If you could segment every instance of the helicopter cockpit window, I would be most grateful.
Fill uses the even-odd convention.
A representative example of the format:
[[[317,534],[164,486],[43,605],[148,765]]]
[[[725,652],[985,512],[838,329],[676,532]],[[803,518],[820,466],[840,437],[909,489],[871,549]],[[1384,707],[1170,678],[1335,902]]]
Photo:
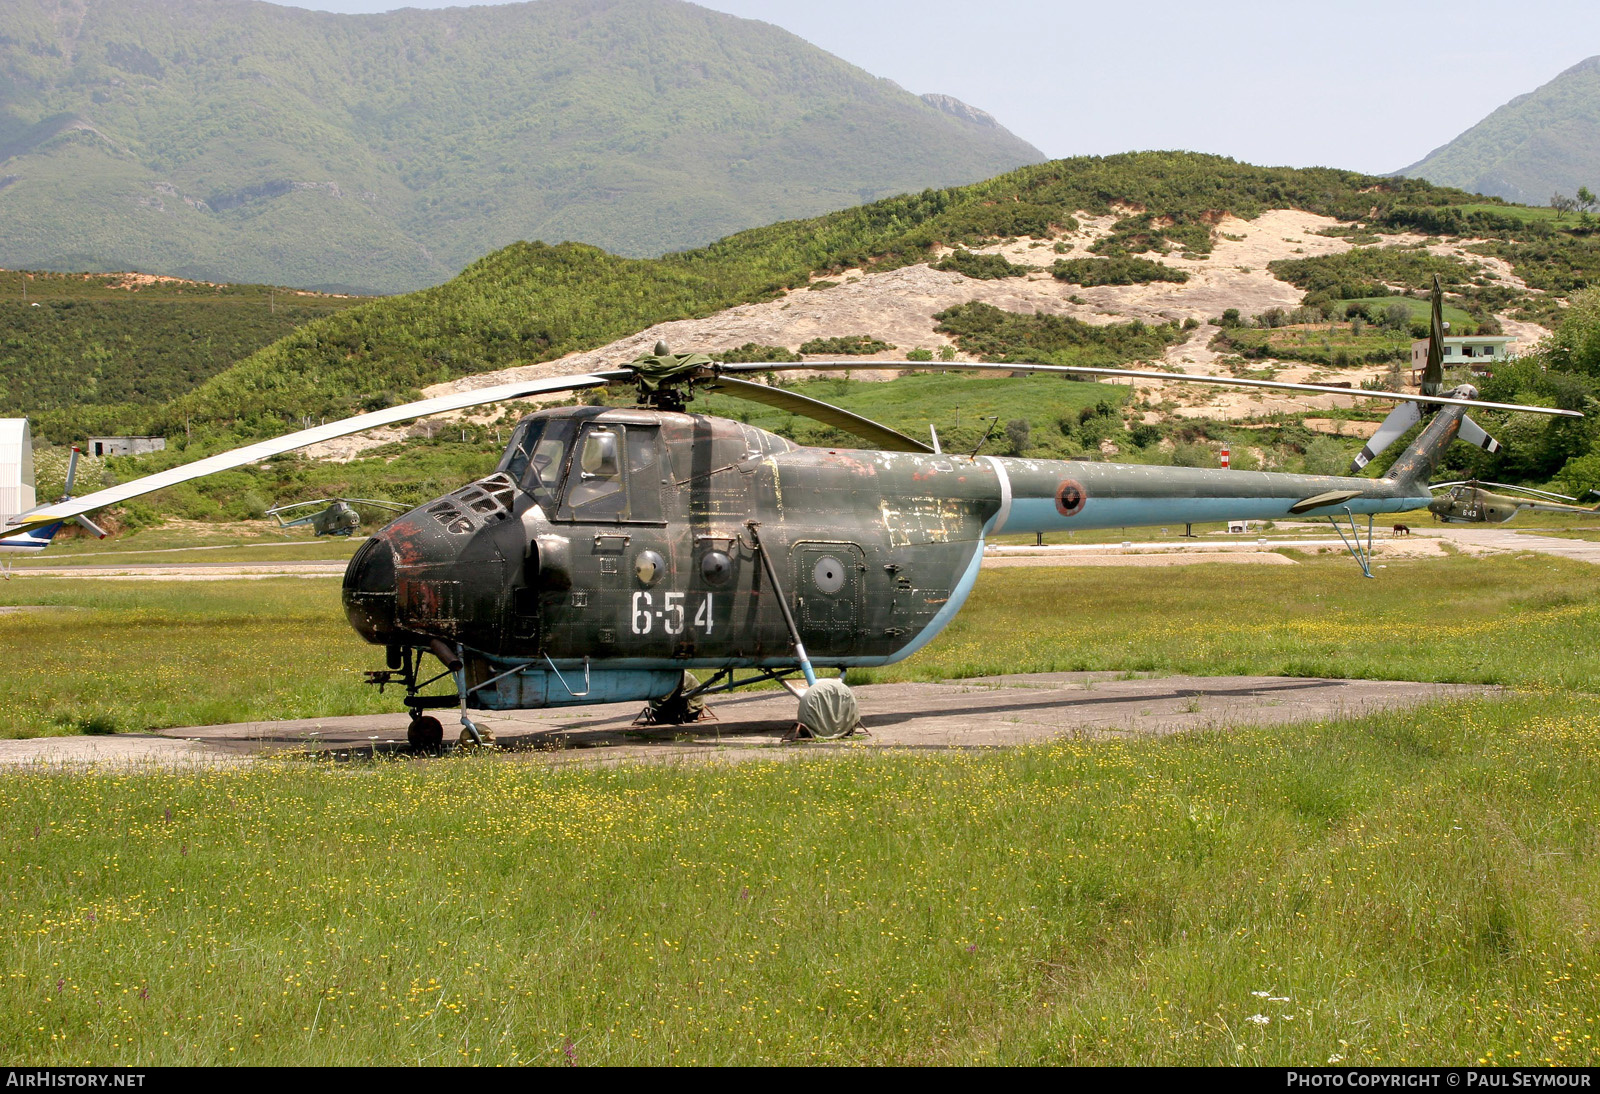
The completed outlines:
[[[562,420],[544,421],[534,420],[519,426],[503,456],[499,469],[514,479],[547,511],[553,508],[571,431],[571,423]]]
[[[661,494],[663,471],[658,444],[658,429],[654,427],[636,427],[628,427],[626,438],[629,504],[628,519],[638,522],[658,522],[663,519]]]
[[[625,516],[626,495],[623,477],[623,428],[618,426],[591,427],[582,437],[566,491],[566,508],[573,519],[592,520],[621,520]]]
[[[659,523],[663,518],[662,478],[663,467],[659,444],[659,429],[651,425],[590,424],[579,437],[568,475],[559,519],[574,520]]]

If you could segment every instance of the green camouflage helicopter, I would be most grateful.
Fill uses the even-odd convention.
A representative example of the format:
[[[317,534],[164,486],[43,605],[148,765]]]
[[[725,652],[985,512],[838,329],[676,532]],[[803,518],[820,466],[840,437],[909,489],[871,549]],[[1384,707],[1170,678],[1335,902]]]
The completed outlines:
[[[359,529],[361,522],[360,514],[354,506],[358,504],[386,509],[397,513],[407,511],[405,506],[373,499],[335,498],[287,504],[266,510],[266,515],[275,517],[283,528],[310,526],[314,536],[332,535],[350,537]],[[327,506],[316,512],[285,521],[283,514],[312,506]]]
[[[815,736],[840,736],[856,726],[855,703],[841,677],[848,667],[888,665],[917,653],[953,619],[974,587],[986,540],[998,534],[1299,516],[1355,521],[1373,514],[1426,507],[1430,472],[1446,446],[1458,438],[1493,443],[1466,415],[1471,407],[1581,416],[1572,411],[1481,402],[1469,385],[1441,392],[1437,286],[1434,343],[1423,393],[1398,394],[1316,385],[1105,368],[893,362],[894,368],[1057,373],[1367,395],[1401,401],[1358,460],[1359,467],[1425,417],[1427,425],[1381,479],[1031,459],[950,453],[842,409],[740,376],[768,371],[885,368],[883,360],[722,365],[703,355],[657,352],[618,369],[500,385],[391,408],[283,436],[8,519],[21,533],[181,482],[380,425],[538,394],[632,387],[636,407],[570,406],[540,410],[519,422],[494,473],[405,513],[369,538],[347,565],[342,597],[349,622],[365,640],[386,650],[386,667],[368,674],[374,683],[402,685],[414,747],[437,747],[444,729],[426,710],[458,707],[463,745],[485,739],[470,712],[648,700],[658,722],[689,718],[700,696],[764,680],[804,676],[798,722]],[[806,447],[739,421],[690,412],[689,401],[702,391],[736,396],[812,418],[862,439],[870,448]],[[453,696],[425,690],[449,677]]]
[[[1561,513],[1600,514],[1600,505],[1590,509],[1574,504],[1578,499],[1545,491],[1505,484],[1466,480],[1433,485],[1432,489],[1440,494],[1429,503],[1428,509],[1437,521],[1448,523],[1506,523],[1524,510]],[[1527,497],[1510,496],[1483,489],[1487,486],[1531,495]],[[1600,495],[1600,491],[1590,490],[1588,495]]]

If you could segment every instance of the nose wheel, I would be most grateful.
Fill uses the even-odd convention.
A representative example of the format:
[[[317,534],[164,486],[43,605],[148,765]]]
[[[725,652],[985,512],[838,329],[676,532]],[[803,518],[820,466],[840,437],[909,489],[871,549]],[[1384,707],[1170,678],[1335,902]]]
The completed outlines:
[[[439,719],[429,716],[414,714],[407,730],[408,743],[414,751],[425,752],[437,751],[442,745],[443,737],[443,727]]]

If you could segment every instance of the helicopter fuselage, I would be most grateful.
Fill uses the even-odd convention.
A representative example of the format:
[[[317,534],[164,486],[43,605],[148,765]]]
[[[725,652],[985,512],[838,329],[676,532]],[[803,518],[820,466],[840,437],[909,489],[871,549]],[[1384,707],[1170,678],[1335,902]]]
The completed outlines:
[[[571,407],[541,411],[520,423],[496,473],[405,514],[374,535],[352,559],[343,586],[347,616],[366,641],[389,647],[392,667],[406,649],[453,652],[462,662],[469,707],[504,709],[657,698],[675,689],[684,671],[793,666],[796,652],[777,597],[785,597],[811,660],[818,668],[885,665],[914,654],[950,622],[974,586],[986,538],[1001,532],[1035,532],[1289,516],[1388,512],[1427,505],[1426,492],[1384,480],[800,446],[737,420],[662,411]],[[1306,511],[1305,499],[1341,492],[1338,504]],[[773,589],[758,552],[769,552],[781,589]]]

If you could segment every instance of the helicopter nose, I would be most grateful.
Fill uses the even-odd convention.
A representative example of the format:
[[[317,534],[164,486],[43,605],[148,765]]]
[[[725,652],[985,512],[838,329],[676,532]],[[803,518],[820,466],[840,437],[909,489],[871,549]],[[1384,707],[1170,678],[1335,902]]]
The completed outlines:
[[[395,554],[387,535],[381,532],[370,537],[348,564],[343,583],[342,596],[348,620],[354,629],[369,643],[382,645],[389,644],[397,634]]]

